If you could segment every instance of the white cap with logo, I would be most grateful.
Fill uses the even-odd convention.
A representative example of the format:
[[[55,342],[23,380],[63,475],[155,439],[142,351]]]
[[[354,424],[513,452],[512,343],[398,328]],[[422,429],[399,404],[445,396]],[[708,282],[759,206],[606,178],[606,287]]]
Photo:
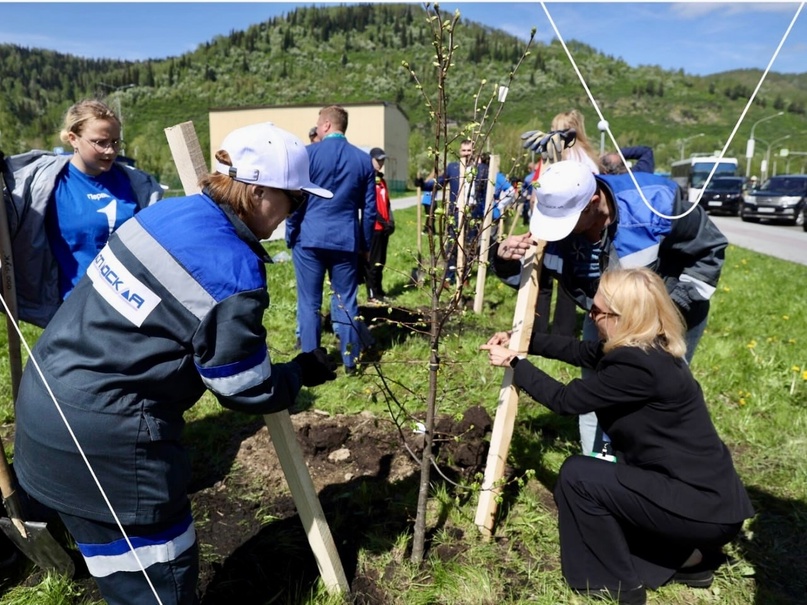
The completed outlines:
[[[548,241],[557,241],[563,239],[572,232],[582,212],[589,203],[597,188],[595,178],[589,167],[579,162],[568,160],[551,164],[538,179],[538,185],[535,189],[536,195],[536,202],[530,222],[530,232],[534,239]]]
[[[329,199],[333,197],[332,192],[315,184],[310,181],[308,154],[302,141],[294,135],[279,128],[270,122],[266,122],[243,127],[230,132],[222,142],[220,148],[228,152],[232,163],[231,167],[215,160],[215,168],[217,172],[228,175],[239,182],[293,191],[301,190],[317,196]]]

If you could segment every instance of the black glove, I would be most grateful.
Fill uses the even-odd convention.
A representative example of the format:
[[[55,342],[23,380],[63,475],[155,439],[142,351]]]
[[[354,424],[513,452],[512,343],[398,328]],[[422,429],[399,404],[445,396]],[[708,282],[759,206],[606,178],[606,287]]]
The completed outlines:
[[[324,348],[320,347],[312,351],[297,355],[292,361],[298,364],[301,368],[302,380],[303,385],[309,387],[316,386],[336,378],[335,370],[337,365],[332,356],[328,355]]]

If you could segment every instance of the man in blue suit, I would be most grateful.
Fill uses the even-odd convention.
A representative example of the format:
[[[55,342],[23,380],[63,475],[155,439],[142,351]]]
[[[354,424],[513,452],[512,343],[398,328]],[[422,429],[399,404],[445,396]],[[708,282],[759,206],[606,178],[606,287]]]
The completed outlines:
[[[446,182],[448,182],[449,190],[449,201],[452,206],[456,203],[459,190],[461,171],[461,163],[467,170],[470,166],[473,153],[473,141],[465,139],[460,146],[459,161],[450,162],[446,167],[444,174],[439,176],[435,179],[430,179],[421,184],[424,191],[432,191],[444,187]],[[471,197],[470,189],[469,187],[467,196]]]
[[[473,142],[467,138],[460,145],[459,161],[450,162],[446,167],[444,174],[423,182],[419,179],[415,182],[426,192],[432,192],[432,202],[440,200],[438,190],[448,185],[449,193],[446,214],[453,213],[456,219],[458,215],[458,208],[457,201],[459,193],[461,174],[472,167]],[[450,242],[447,245],[447,252],[449,267],[446,273],[446,279],[452,284],[455,279],[457,254],[457,246]],[[466,204],[473,204],[473,187],[465,187],[463,191]],[[456,227],[449,226],[448,235],[450,240],[456,237]]]
[[[320,310],[322,305],[324,276],[328,273],[332,291],[331,317],[335,332],[340,341],[342,360],[347,374],[354,373],[362,345],[360,339],[357,296],[359,276],[359,255],[367,257],[376,215],[375,171],[370,156],[347,141],[345,134],[348,123],[348,114],[342,107],[333,105],[320,109],[316,127],[320,142],[307,146],[310,163],[310,176],[322,179],[323,187],[333,192],[333,199],[328,200],[313,196],[286,220],[286,244],[291,249],[297,284],[297,315],[300,333],[300,344],[303,352],[313,351],[320,346],[321,334]]]

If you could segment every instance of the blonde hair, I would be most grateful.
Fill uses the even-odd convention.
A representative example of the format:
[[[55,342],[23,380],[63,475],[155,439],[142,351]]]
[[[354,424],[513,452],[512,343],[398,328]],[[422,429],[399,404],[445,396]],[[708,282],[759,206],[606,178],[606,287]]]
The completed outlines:
[[[335,130],[345,134],[348,126],[348,114],[346,110],[340,106],[336,105],[323,107],[318,113],[323,116],[333,124]]]
[[[585,128],[585,120],[583,115],[577,109],[573,109],[556,115],[551,122],[550,129],[553,131],[573,128],[576,132],[575,143],[572,147],[565,149],[562,154],[562,159],[567,160],[571,159],[579,161],[582,159],[574,156],[578,155],[581,151],[590,158],[593,163],[598,167],[599,172],[602,172],[600,160],[598,155],[594,150],[586,135]]]
[[[618,316],[611,329],[603,350],[608,352],[618,347],[631,346],[646,350],[652,347],[658,347],[675,357],[684,358],[686,351],[685,332],[686,328],[682,315],[670,297],[661,278],[647,268],[607,270],[602,276],[599,285],[599,292],[612,312]]]
[[[213,173],[202,177],[199,181],[199,186],[207,191],[208,195],[219,205],[229,205],[241,220],[245,220],[255,209],[255,201],[249,190],[250,185],[236,180],[227,175],[219,173]],[[232,160],[226,150],[219,150],[215,156],[216,160],[228,166],[232,166]]]
[[[65,144],[69,144],[69,133],[73,133],[80,136],[86,123],[92,119],[103,120],[117,123],[120,127],[120,121],[118,117],[107,105],[100,101],[95,99],[88,99],[76,103],[69,108],[64,116],[63,125],[60,135],[60,140]]]

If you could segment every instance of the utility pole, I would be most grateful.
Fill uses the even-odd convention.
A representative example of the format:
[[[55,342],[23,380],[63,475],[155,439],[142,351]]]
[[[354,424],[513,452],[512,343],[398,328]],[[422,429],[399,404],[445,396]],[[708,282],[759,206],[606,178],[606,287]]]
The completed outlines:
[[[123,134],[123,122],[124,122],[121,104],[121,94],[115,94],[120,92],[120,91],[135,87],[134,83],[118,86],[114,86],[103,82],[99,82],[99,85],[111,90],[115,97],[115,110],[121,125],[121,131],[120,135],[121,143],[120,153],[124,156],[124,148],[125,140]]]
[[[684,152],[686,143],[689,141],[702,136],[705,136],[705,133],[700,133],[681,140],[680,145],[680,159],[684,161],[685,157]]]
[[[784,115],[783,110],[775,114],[768,116],[759,120],[752,125],[750,136],[747,144],[746,157],[746,179],[750,176],[752,160],[753,159],[755,143],[754,133],[757,125],[765,121]]]
[[[605,120],[598,121],[598,128],[601,134],[600,141],[600,149],[599,154],[600,156],[604,155],[605,141],[605,134],[609,127],[609,123]]]

